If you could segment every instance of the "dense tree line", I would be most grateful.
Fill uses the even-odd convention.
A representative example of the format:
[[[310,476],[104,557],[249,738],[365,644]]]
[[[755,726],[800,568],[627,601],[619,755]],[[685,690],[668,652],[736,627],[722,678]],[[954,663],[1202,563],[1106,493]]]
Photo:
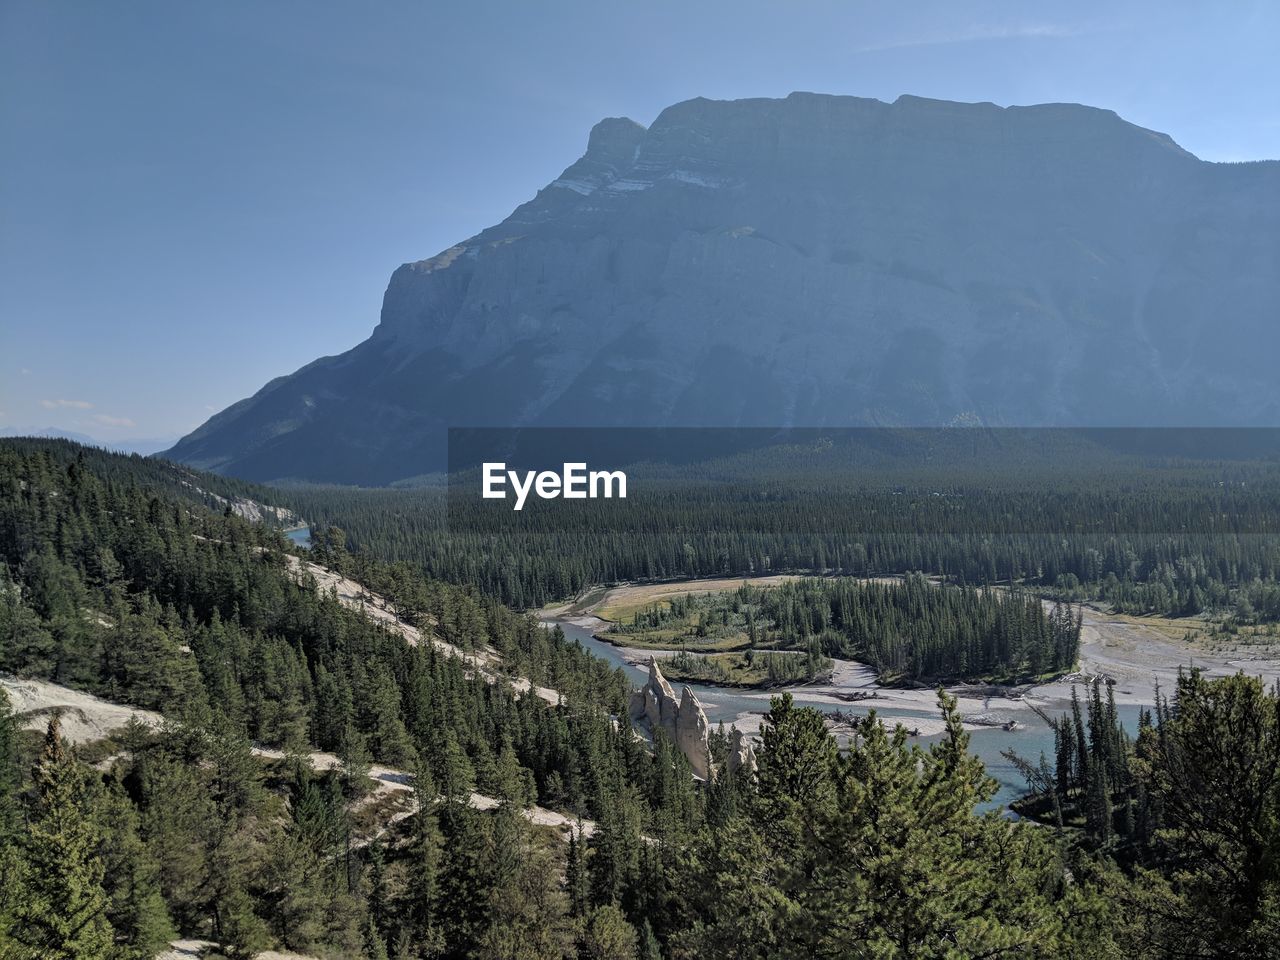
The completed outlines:
[[[259,512],[260,520],[269,525],[277,525],[283,520],[272,509],[280,504],[278,493],[272,488],[241,479],[198,471],[157,457],[116,453],[97,447],[83,445],[70,440],[37,438],[4,438],[6,448],[25,454],[44,453],[63,463],[75,461],[104,481],[132,486],[167,499],[179,500],[220,512],[231,501],[249,501],[269,509]]]
[[[497,785],[503,804],[492,814],[465,807],[448,764],[439,784],[419,781],[425,809],[406,827],[357,851],[350,848],[345,775],[315,775],[298,760],[262,771],[241,739],[187,727],[155,733],[134,725],[123,736],[124,758],[102,774],[76,758],[59,739],[56,720],[36,750],[29,779],[19,768],[27,758],[0,696],[0,853],[8,880],[0,893],[0,953],[15,957],[147,957],[176,929],[198,924],[232,957],[248,957],[270,942],[336,956],[520,958],[729,958],[962,957],[1125,958],[1277,956],[1277,698],[1243,676],[1209,683],[1197,677],[1180,686],[1174,705],[1142,733],[1149,749],[1132,767],[1151,793],[1158,829],[1130,840],[1145,856],[1113,859],[1118,846],[1068,826],[1056,831],[973,811],[996,787],[972,754],[953,702],[941,697],[946,736],[925,750],[870,717],[860,720],[847,750],[839,751],[819,712],[776,698],[764,722],[758,776],[742,780],[725,771],[685,808],[669,803],[663,818],[645,823],[635,791],[623,788],[589,841],[552,842],[517,814],[528,788],[511,762]],[[689,774],[662,739],[651,762],[667,772],[651,788],[679,793]],[[712,755],[722,762],[726,744],[716,735]]]
[[[673,635],[672,643],[686,637],[692,644],[742,638],[749,648],[815,649],[818,655],[862,660],[875,666],[884,682],[936,680],[946,678],[1014,682],[1072,669],[1078,657],[1081,615],[1060,602],[1048,610],[1037,596],[1018,589],[987,589],[932,583],[921,574],[911,574],[897,582],[871,582],[847,578],[793,580],[764,589],[747,584],[733,592],[703,596],[687,595],[637,612],[630,623],[612,628],[624,639],[654,630]]]
[[[741,653],[693,654],[686,649],[679,650],[663,662],[663,671],[669,680],[737,686],[772,687],[809,682],[830,677],[833,667],[831,659],[822,655],[815,645],[806,650],[791,652],[761,651],[750,647]]]
[[[1126,612],[1183,616],[1205,613],[1234,616],[1246,623],[1273,621],[1280,613],[1280,516],[1280,472],[1269,462],[1228,462],[1145,458],[1024,465],[1020,461],[950,466],[942,458],[908,469],[857,470],[800,460],[775,464],[763,452],[729,468],[716,464],[648,477],[640,467],[632,473],[628,500],[538,501],[515,514],[504,501],[482,501],[468,485],[402,490],[309,487],[281,491],[279,496],[318,527],[339,526],[352,548],[407,563],[440,579],[471,585],[520,609],[574,596],[599,583],[799,572],[869,576],[923,571],[970,583],[1021,582],[1066,600],[1101,599]]]

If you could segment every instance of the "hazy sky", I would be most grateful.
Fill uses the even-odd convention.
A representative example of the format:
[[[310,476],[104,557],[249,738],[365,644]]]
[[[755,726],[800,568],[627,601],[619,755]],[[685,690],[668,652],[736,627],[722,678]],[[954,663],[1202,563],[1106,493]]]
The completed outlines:
[[[893,99],[903,93],[1004,105],[1069,100],[1107,107],[1211,160],[1280,158],[1280,4],[1273,2],[928,2],[924,0],[555,2],[375,3],[325,2],[65,2],[0,0],[0,428],[56,426],[106,439],[179,435],[277,375],[356,344],[374,328],[387,280],[397,264],[431,255],[503,218],[581,154],[594,121],[624,114],[647,125],[665,105],[693,97],[783,96],[796,89]]]

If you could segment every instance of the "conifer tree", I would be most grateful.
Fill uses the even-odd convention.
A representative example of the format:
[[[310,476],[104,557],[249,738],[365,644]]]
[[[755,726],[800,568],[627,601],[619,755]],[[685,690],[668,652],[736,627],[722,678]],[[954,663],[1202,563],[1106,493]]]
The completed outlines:
[[[1076,785],[1077,789],[1082,796],[1087,796],[1089,792],[1090,769],[1089,752],[1077,689],[1073,683],[1071,695],[1071,719],[1075,740],[1075,757],[1077,768],[1077,776]]]
[[[257,953],[268,945],[269,940],[266,926],[253,910],[253,902],[245,889],[241,878],[227,875],[220,884],[221,890],[215,902],[215,931],[220,940],[222,952],[232,960],[251,960]]]
[[[636,932],[620,909],[612,905],[605,905],[594,908],[589,917],[580,944],[579,957],[583,960],[637,960],[638,939]]]
[[[1211,682],[1195,670],[1179,676],[1173,710],[1162,715],[1160,747],[1149,763],[1142,765],[1142,780],[1160,806],[1162,848],[1179,867],[1169,881],[1151,877],[1142,908],[1158,910],[1163,920],[1157,931],[1163,950],[1206,957],[1273,956],[1280,927],[1280,687],[1267,692],[1259,679],[1239,674]]]
[[[581,840],[581,820],[569,837],[566,864],[566,891],[569,897],[570,912],[573,917],[582,917],[586,913],[589,897],[588,873],[584,861],[584,850]]]
[[[18,828],[20,815],[18,793],[20,777],[18,767],[16,734],[17,728],[7,692],[0,688],[0,850],[8,845],[14,837]]]
[[[757,777],[760,796],[766,801],[789,806],[797,805],[812,809],[828,803],[833,795],[832,770],[837,754],[834,742],[827,732],[822,716],[812,709],[795,708],[792,695],[788,693],[773,699],[762,730],[763,749]]]
[[[372,917],[368,916],[366,920],[363,935],[364,955],[370,960],[388,960],[387,946]]]
[[[67,750],[61,736],[59,716],[55,715],[48,724],[43,750],[34,771],[36,806],[26,837],[26,862],[23,902],[19,907],[14,937],[38,956],[54,960],[92,960],[109,957],[113,950],[113,932],[107,918],[108,899],[102,885],[104,869],[99,853],[101,839],[90,812],[86,810],[86,777]]]
[[[140,836],[140,819],[136,809],[117,780],[112,779],[99,797],[94,812],[101,840],[100,855],[104,865],[104,887],[109,899],[107,915],[121,948],[120,955],[141,960],[151,960],[176,934],[160,889],[159,869],[154,857]]]
[[[23,867],[19,842],[20,810],[18,800],[19,774],[17,756],[16,729],[7,692],[0,688],[0,875],[6,879],[0,886],[0,958],[16,951],[10,932],[15,920],[15,913],[23,898]]]
[[[441,833],[436,802],[433,798],[425,803],[420,803],[420,813],[415,819],[415,833],[408,853],[405,920],[401,925],[402,932],[408,931],[425,956],[430,956],[443,947],[445,918],[443,913],[441,877],[444,866],[444,839]]]
[[[638,934],[637,956],[638,960],[662,960],[661,946],[647,917],[641,925]]]
[[[1095,765],[1091,774],[1085,801],[1086,825],[1089,834],[1094,843],[1104,846],[1111,840],[1113,831],[1113,811],[1109,785],[1105,768]]]

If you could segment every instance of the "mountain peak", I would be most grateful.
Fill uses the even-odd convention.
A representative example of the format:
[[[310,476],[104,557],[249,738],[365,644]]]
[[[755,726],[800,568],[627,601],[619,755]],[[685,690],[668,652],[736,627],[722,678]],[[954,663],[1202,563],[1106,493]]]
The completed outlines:
[[[1071,103],[1005,107],[903,96],[892,102],[798,91],[783,99],[689,100],[665,108],[648,128],[626,118],[606,118],[592,129],[585,154],[502,223],[392,276],[375,336],[343,355],[310,365],[224,412],[172,449],[174,458],[250,478],[383,483],[441,468],[446,427],[471,425],[719,425],[752,426],[934,425],[965,419],[1000,425],[1280,424],[1269,361],[1280,349],[1274,318],[1280,299],[1280,164],[1203,164],[1166,137],[1124,121],[1111,111]]]
[[[595,124],[590,132],[586,157],[620,166],[630,162],[646,131],[644,126],[626,117],[605,118]]]

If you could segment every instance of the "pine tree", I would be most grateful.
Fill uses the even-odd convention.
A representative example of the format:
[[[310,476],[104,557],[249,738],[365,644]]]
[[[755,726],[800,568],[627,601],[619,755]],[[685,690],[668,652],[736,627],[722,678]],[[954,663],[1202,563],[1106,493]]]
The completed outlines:
[[[405,894],[406,905],[400,927],[402,937],[406,934],[418,945],[423,955],[431,956],[443,947],[444,908],[442,904],[441,876],[444,863],[444,839],[441,833],[436,803],[433,797],[428,801],[420,801],[420,811],[415,820],[415,834],[407,856],[408,881]],[[376,917],[382,911],[376,908],[379,900],[375,898],[370,902],[371,911]],[[390,918],[382,918],[383,925],[390,925]]]
[[[361,698],[362,726],[369,732],[368,745],[377,758],[393,766],[412,767],[415,762],[415,752],[403,722],[400,693],[391,674],[385,666],[377,664],[368,673]]]
[[[367,846],[368,878],[368,891],[366,899],[367,912],[373,927],[379,938],[385,945],[389,927],[389,896],[387,884],[385,851],[380,838],[375,835]]]
[[[474,955],[479,960],[504,960],[513,956],[532,960],[558,960],[565,955],[569,933],[566,921],[566,902],[549,851],[533,837],[531,827],[519,810],[505,803],[493,813],[489,852],[490,868],[488,879],[487,918]]]
[[[220,938],[222,951],[232,960],[250,960],[269,943],[266,926],[254,911],[252,901],[239,878],[227,876],[220,885],[222,889],[216,901],[215,916],[215,931]]]
[[[1086,827],[1091,838],[1096,844],[1105,846],[1111,839],[1113,831],[1113,809],[1105,767],[1096,766],[1090,778],[1085,801]]]
[[[647,917],[640,926],[637,953],[638,960],[662,960],[661,946]]]
[[[324,866],[307,840],[296,829],[277,838],[272,848],[267,876],[270,907],[269,915],[273,931],[286,947],[296,951],[305,951],[322,942],[325,930],[325,911],[328,905],[325,887],[326,873]]]
[[[15,913],[23,898],[23,865],[20,855],[20,847],[17,842],[20,819],[20,809],[18,801],[19,775],[17,756],[16,730],[7,693],[0,688],[0,875],[6,879],[0,886],[0,957],[6,956],[12,943],[10,931],[15,922]],[[0,591],[5,589],[0,581]]]
[[[1159,737],[1150,760],[1140,765],[1141,779],[1158,808],[1162,828],[1157,849],[1178,865],[1171,882],[1148,876],[1139,909],[1155,906],[1161,918],[1155,934],[1165,954],[1223,957],[1274,956],[1280,924],[1280,754],[1280,686],[1268,692],[1259,679],[1241,674],[1211,681],[1195,670],[1179,677],[1173,709],[1159,711]]]
[[[1069,727],[1067,718],[1064,716],[1053,722],[1055,741],[1055,802],[1060,809],[1067,802],[1074,778],[1075,738],[1074,731]]]
[[[821,807],[833,797],[832,770],[837,754],[834,741],[828,734],[822,715],[813,709],[795,707],[790,693],[773,699],[762,730],[763,750],[757,776],[760,797],[784,806],[798,805],[810,808]]]
[[[1073,683],[1071,697],[1071,719],[1075,740],[1075,748],[1074,752],[1077,770],[1076,788],[1082,796],[1087,796],[1089,792],[1090,771],[1089,752],[1077,689]]]
[[[580,917],[584,915],[588,906],[589,892],[588,876],[584,860],[581,838],[581,821],[579,821],[575,830],[570,836],[566,862],[566,891],[569,897],[571,916]]]
[[[108,899],[102,885],[104,868],[98,853],[100,837],[89,811],[85,809],[86,781],[61,739],[59,716],[55,715],[48,725],[44,747],[34,771],[37,805],[25,839],[27,866],[24,888],[24,902],[19,908],[14,937],[21,943],[48,960],[94,960],[109,957],[113,950],[113,932],[107,919]]]
[[[445,802],[441,818],[445,836],[445,856],[440,873],[439,893],[434,903],[433,914],[439,924],[443,942],[449,945],[450,950],[465,955],[478,946],[488,927],[490,901],[494,888],[494,871],[489,818],[456,802]]]
[[[474,787],[475,779],[475,772],[453,729],[449,728],[438,742],[439,751],[432,759],[432,768],[437,778],[441,793],[446,801],[457,802],[466,798]]]
[[[591,912],[580,943],[579,956],[583,960],[637,960],[637,934],[620,909],[612,905],[605,905],[596,908]]]
[[[1063,869],[1049,834],[1037,828],[973,814],[975,806],[991,799],[996,785],[968,750],[968,741],[952,698],[939,697],[947,732],[942,741],[927,751],[909,745],[902,727],[890,734],[874,716],[860,722],[845,759],[836,759],[831,745],[820,745],[812,709],[785,707],[776,700],[771,715],[790,730],[765,731],[760,762],[766,784],[750,812],[708,835],[688,856],[694,866],[679,901],[686,915],[671,940],[672,956],[756,960],[784,958],[1015,956],[1057,958],[1070,909],[1057,900]],[[827,773],[815,777],[815,763]]]
[[[630,791],[621,790],[602,807],[596,830],[589,840],[590,854],[587,860],[592,902],[597,906],[623,904],[631,892],[639,873],[640,827],[636,800]]]
[[[371,761],[365,738],[358,730],[353,720],[348,719],[343,732],[340,756],[342,761],[342,773],[345,790],[350,797],[359,797],[365,795],[371,787],[369,776]]]
[[[363,933],[364,943],[363,943],[365,955],[369,960],[388,960],[388,954],[386,943],[378,929],[371,915],[366,920]]]
[[[522,809],[533,802],[535,793],[528,771],[520,766],[510,739],[505,737],[495,762],[495,793],[500,800],[517,808]]]
[[[181,926],[192,927],[205,921],[210,898],[212,856],[219,827],[219,815],[207,788],[198,775],[198,768],[164,756],[153,757],[144,755],[131,775],[140,781],[143,798],[142,833],[158,865],[160,888]]]
[[[137,960],[151,960],[176,934],[161,892],[158,865],[139,835],[140,819],[136,809],[117,781],[112,780],[96,805],[95,815],[102,840],[100,853],[105,869],[104,887],[109,899],[107,916],[122,947],[121,953]]]
[[[20,813],[18,799],[19,777],[16,736],[17,728],[7,692],[0,688],[0,850],[8,845],[12,840],[18,828]]]

